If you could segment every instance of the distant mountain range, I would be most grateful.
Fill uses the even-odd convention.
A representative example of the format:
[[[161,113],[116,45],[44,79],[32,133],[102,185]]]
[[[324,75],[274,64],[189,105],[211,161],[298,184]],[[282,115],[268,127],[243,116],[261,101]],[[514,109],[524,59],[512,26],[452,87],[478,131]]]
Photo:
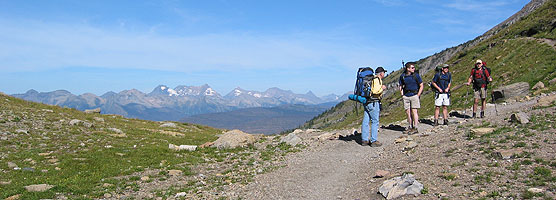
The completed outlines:
[[[146,94],[135,89],[125,90],[118,93],[112,92],[108,92],[100,96],[90,93],[75,95],[65,90],[58,90],[50,92],[38,92],[34,90],[30,90],[23,94],[13,94],[12,96],[26,100],[65,107],[74,108],[80,110],[101,108],[103,114],[116,114],[134,118],[159,121],[169,120],[176,121],[188,116],[199,114],[231,111],[244,108],[263,107],[267,108],[290,104],[311,105],[315,105],[330,102],[336,103],[346,99],[348,94],[340,95],[331,94],[319,98],[311,92],[304,94],[296,94],[289,90],[284,90],[277,88],[270,88],[263,92],[245,90],[238,87],[234,89],[225,96],[221,95],[210,87],[208,84],[198,86],[188,86],[182,85],[178,86],[173,89],[165,85],[160,85],[154,88],[150,93]]]
[[[311,105],[291,104],[267,108],[261,107],[240,109],[232,111],[216,113],[211,113],[195,115],[184,118],[179,121],[205,125],[217,128],[228,129],[238,129],[250,133],[276,134],[288,130],[296,128],[300,126],[307,121],[337,104],[335,103],[323,103],[325,104]]]

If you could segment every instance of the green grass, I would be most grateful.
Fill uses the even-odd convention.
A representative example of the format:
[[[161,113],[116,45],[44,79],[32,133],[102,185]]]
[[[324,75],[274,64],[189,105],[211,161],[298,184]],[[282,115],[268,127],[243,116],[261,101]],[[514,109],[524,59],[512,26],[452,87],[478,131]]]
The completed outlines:
[[[3,95],[0,95],[0,115],[4,123],[0,123],[0,132],[9,132],[9,139],[0,141],[0,181],[12,181],[7,185],[0,185],[0,200],[18,194],[22,195],[20,199],[48,199],[55,198],[58,192],[71,199],[89,199],[100,198],[107,192],[119,191],[128,187],[134,191],[139,190],[140,177],[136,174],[149,170],[157,172],[155,176],[151,176],[151,181],[168,179],[168,170],[176,169],[182,171],[184,176],[194,175],[192,168],[203,163],[216,163],[223,162],[229,157],[231,167],[254,160],[256,150],[253,146],[233,149],[223,149],[207,148],[194,151],[176,151],[168,149],[168,144],[177,144],[199,145],[209,141],[215,141],[222,130],[202,126],[176,122],[178,128],[161,128],[159,122],[124,118],[120,116],[110,115],[88,114],[72,109],[30,102]],[[280,144],[268,150],[268,161],[286,153],[298,151],[303,147]],[[23,187],[32,184],[48,184],[56,186],[45,192],[36,193],[26,192]],[[79,119],[93,123],[95,127],[71,126],[67,123],[73,119]],[[31,167],[35,171],[29,171],[8,169],[6,162],[13,162],[21,168]],[[246,176],[231,178],[232,182],[246,182],[252,174],[243,174]],[[108,128],[118,128],[126,134],[122,137],[114,135]],[[165,134],[161,130],[184,134],[176,136]],[[28,130],[28,134],[15,132],[18,128]],[[104,118],[104,122],[95,122],[94,117]],[[113,185],[107,188],[101,187],[105,182]],[[171,193],[160,193],[165,197]],[[38,155],[41,153],[50,153],[47,155]],[[255,166],[244,164],[252,168]],[[217,182],[211,183],[217,186]],[[117,177],[128,177],[123,179]],[[43,110],[53,110],[48,112]]]

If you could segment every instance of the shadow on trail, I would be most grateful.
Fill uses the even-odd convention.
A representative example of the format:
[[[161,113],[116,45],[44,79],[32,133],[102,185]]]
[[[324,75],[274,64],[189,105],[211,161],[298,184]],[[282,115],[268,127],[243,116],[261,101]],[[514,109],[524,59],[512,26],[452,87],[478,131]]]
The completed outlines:
[[[356,131],[354,131],[354,133],[350,135],[346,136],[339,136],[338,140],[347,141],[345,142],[354,141],[359,144],[362,144],[361,133],[359,133]]]
[[[402,132],[406,130],[405,128],[399,125],[395,125],[391,124],[387,126],[382,126],[381,128],[395,131],[399,131]]]
[[[434,126],[434,122],[432,120],[428,119],[421,119],[419,120],[421,124],[422,123],[427,124],[432,126],[433,124]]]
[[[450,113],[449,114],[450,117],[454,117],[466,119],[470,118],[472,117],[468,115],[464,115],[458,112],[454,111]]]

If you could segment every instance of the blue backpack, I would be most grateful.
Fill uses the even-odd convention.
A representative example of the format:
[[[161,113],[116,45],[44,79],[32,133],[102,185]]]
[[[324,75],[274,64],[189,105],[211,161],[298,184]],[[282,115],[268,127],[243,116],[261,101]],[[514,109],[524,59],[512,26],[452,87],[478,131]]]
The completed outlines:
[[[358,69],[356,82],[354,92],[355,95],[367,98],[371,96],[371,84],[374,77],[374,72],[372,68],[368,67],[363,67]]]

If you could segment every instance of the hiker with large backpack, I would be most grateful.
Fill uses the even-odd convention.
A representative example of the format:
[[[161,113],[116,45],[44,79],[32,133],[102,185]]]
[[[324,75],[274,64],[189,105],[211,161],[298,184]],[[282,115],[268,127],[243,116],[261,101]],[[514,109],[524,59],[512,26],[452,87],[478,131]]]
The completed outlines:
[[[364,105],[364,115],[361,130],[362,141],[361,145],[365,146],[378,147],[382,145],[378,140],[379,115],[381,106],[380,103],[383,91],[387,88],[382,83],[382,78],[384,78],[386,70],[382,67],[377,67],[374,76],[372,68],[359,68],[354,94],[350,95],[349,99],[360,102]],[[371,126],[369,128],[369,122],[371,122]]]
[[[451,83],[452,79],[451,74],[449,71],[449,65],[445,64],[441,66],[440,72],[437,72],[433,78],[431,85],[435,92],[435,105],[434,122],[434,126],[438,126],[439,112],[441,105],[443,109],[443,113],[444,125],[448,125],[448,117],[447,119],[448,113],[447,108],[450,104],[450,91]]]
[[[482,102],[480,117],[484,119],[484,113],[486,105],[487,91],[487,87],[490,82],[492,82],[492,79],[489,68],[485,66],[483,61],[479,59],[475,63],[475,67],[471,69],[471,74],[468,79],[467,85],[473,83],[474,95],[473,118],[476,118],[477,105],[480,98]]]
[[[409,62],[405,64],[405,69],[404,73],[400,76],[399,81],[399,89],[402,96],[405,111],[407,115],[409,126],[404,133],[411,134],[418,133],[417,127],[418,123],[418,110],[420,107],[420,97],[422,93],[423,89],[423,82],[419,74],[415,72],[415,62]]]

